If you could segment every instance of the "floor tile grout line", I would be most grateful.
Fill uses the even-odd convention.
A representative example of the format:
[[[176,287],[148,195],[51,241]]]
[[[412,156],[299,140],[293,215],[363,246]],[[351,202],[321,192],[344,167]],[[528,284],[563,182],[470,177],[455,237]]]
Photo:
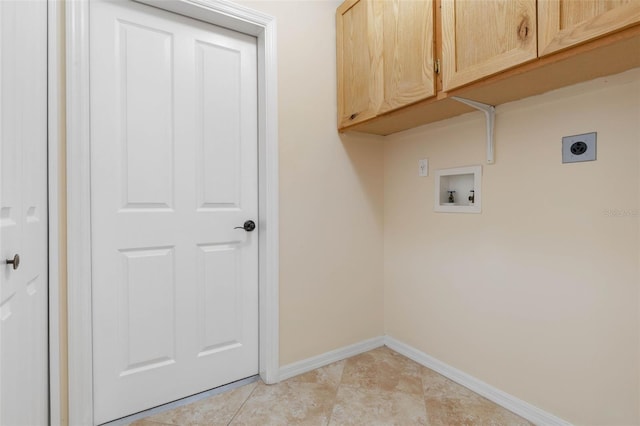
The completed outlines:
[[[258,387],[260,382],[256,382],[256,386],[254,388],[240,406],[229,421],[226,426],[229,426],[237,416],[241,410],[246,404],[250,398],[251,398]]]
[[[338,383],[335,389],[335,393],[333,402],[330,413],[327,420],[327,426],[330,426],[333,416],[337,401],[337,396],[343,380],[344,374],[349,358],[347,358],[343,360],[342,359],[343,365]]]
[[[424,407],[425,417],[425,422],[428,426],[429,422],[429,415],[427,407],[426,395],[425,388],[425,374],[424,369],[427,368],[419,364],[419,370],[421,387],[422,401]]]
[[[327,418],[327,421],[326,425],[328,426],[332,423],[331,422],[333,416],[333,412],[335,408],[337,401],[337,397],[339,389],[339,384],[335,389],[335,390],[332,403],[330,409],[329,414]]]

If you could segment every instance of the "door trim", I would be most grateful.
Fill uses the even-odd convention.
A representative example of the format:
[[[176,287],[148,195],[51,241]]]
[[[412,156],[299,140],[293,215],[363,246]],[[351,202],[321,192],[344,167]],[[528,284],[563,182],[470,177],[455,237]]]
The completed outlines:
[[[65,293],[61,287],[60,273],[61,247],[64,242],[61,236],[61,222],[62,218],[60,209],[62,197],[61,190],[64,182],[60,175],[65,171],[60,162],[62,157],[64,123],[63,119],[64,103],[61,80],[64,76],[62,52],[62,3],[58,0],[47,0],[47,47],[48,51],[47,70],[47,111],[48,129],[47,133],[48,169],[47,177],[48,181],[48,308],[49,343],[48,347],[49,363],[49,425],[60,426],[63,414],[62,404],[67,402],[62,396],[62,361],[61,350],[63,346],[61,329],[66,326],[61,322],[61,309],[60,302]]]
[[[69,425],[93,424],[91,265],[90,121],[89,58],[89,0],[66,2],[66,11],[67,181],[67,257],[68,315],[69,419]],[[278,381],[279,359],[279,321],[278,288],[279,284],[278,163],[276,28],[275,18],[225,0],[135,0],[143,3],[256,37],[258,56],[258,163],[259,183],[259,371],[263,382],[274,383]]]

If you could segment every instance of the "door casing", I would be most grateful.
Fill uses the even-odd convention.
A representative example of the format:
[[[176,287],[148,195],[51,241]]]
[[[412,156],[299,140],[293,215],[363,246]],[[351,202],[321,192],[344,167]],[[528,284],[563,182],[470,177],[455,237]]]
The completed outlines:
[[[61,258],[60,247],[63,242],[61,234],[61,221],[60,206],[62,186],[64,181],[61,176],[63,171],[60,164],[63,145],[64,123],[64,98],[62,94],[63,87],[60,80],[64,77],[62,65],[64,61],[62,57],[63,3],[58,0],[47,0],[48,18],[47,45],[48,55],[47,68],[48,90],[48,135],[48,225],[49,302],[49,421],[51,426],[59,426],[62,421],[63,412],[62,407],[63,401],[61,385],[61,374],[65,373],[61,367],[61,327],[65,327],[61,320],[61,298],[64,294],[61,288],[60,275],[60,264]]]
[[[89,0],[66,2],[66,102],[67,246],[68,338],[69,424],[94,424],[93,411],[92,352],[91,267],[90,119],[89,60]],[[257,37],[258,51],[258,159],[259,181],[258,186],[259,208],[259,366],[261,379],[266,383],[278,382],[279,357],[278,285],[279,281],[278,204],[278,149],[277,102],[276,22],[275,18],[228,1],[220,0],[134,0],[142,3]]]

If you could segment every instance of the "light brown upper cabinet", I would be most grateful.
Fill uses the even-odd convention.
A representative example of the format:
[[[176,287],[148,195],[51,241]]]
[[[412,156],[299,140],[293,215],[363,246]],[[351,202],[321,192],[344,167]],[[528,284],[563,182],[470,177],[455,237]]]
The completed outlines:
[[[640,22],[640,0],[538,0],[538,20],[539,24],[538,45],[539,57],[597,38],[633,25]]]
[[[340,131],[353,131],[386,135],[472,111],[471,107],[458,102],[456,98],[464,98],[492,105],[498,105],[640,66],[640,0],[347,0],[337,9],[338,127]],[[435,57],[440,59],[438,75],[434,70]]]
[[[380,113],[388,112],[430,97],[435,95],[433,2],[429,0],[408,1],[404,0],[384,0],[383,40],[384,70],[384,98]]]
[[[442,50],[443,90],[447,91],[537,58],[536,28],[536,0],[495,0],[489,1],[441,0],[442,28]]]
[[[382,104],[384,95],[383,62],[382,4],[376,1],[364,0],[349,0],[342,4],[337,11],[336,31],[337,37],[337,74],[338,96],[338,123],[341,128],[364,121],[376,116]]]
[[[340,129],[368,120],[380,114],[395,110],[435,95],[435,79],[433,61],[434,19],[433,0],[348,0],[338,8],[336,15],[337,48],[338,114],[338,125]]]

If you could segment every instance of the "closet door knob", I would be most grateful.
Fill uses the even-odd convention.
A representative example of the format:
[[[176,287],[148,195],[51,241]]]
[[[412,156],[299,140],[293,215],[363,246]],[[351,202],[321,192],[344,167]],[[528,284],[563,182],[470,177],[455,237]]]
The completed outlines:
[[[17,270],[20,264],[20,256],[17,254],[15,254],[13,258],[14,259],[7,259],[6,262],[7,265],[13,265],[13,269],[16,270]]]

